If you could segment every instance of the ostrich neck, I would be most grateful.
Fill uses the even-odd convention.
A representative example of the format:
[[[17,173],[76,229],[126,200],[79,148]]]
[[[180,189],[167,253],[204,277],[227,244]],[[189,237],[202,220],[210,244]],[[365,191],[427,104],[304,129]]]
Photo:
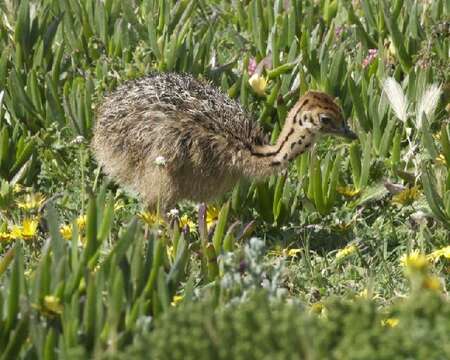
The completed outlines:
[[[299,119],[289,115],[277,141],[276,144],[255,145],[251,150],[250,162],[247,173],[251,176],[261,177],[270,175],[287,167],[289,162],[293,160],[298,156],[309,149],[315,140],[315,132],[309,121],[305,121],[302,125],[298,124]]]

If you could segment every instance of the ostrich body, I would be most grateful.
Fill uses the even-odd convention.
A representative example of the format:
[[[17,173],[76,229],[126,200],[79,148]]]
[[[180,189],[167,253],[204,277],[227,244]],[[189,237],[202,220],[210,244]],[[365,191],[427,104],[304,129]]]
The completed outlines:
[[[230,190],[241,177],[260,178],[268,176],[287,167],[288,163],[309,148],[321,133],[339,134],[351,138],[356,137],[347,127],[340,109],[329,95],[317,92],[309,92],[300,98],[287,116],[285,124],[275,145],[270,145],[265,141],[262,129],[237,101],[231,99],[214,86],[185,74],[157,73],[126,83],[104,98],[103,103],[98,107],[92,147],[97,160],[107,174],[121,185],[138,193],[149,207],[156,207],[158,200],[165,212],[181,200],[208,201]],[[164,165],[157,162],[160,157],[164,158]]]

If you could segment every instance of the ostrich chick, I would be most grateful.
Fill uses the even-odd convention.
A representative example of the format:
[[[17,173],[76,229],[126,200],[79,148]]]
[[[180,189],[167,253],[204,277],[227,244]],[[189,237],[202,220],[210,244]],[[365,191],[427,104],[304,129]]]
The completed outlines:
[[[302,96],[290,111],[276,143],[272,145],[266,142],[262,129],[237,101],[231,99],[214,86],[185,74],[165,73],[156,73],[136,80],[127,82],[106,97],[98,108],[92,147],[99,164],[108,175],[126,188],[138,193],[148,206],[155,208],[159,200],[162,211],[167,211],[183,198],[199,202],[208,201],[230,190],[241,177],[263,178],[287,167],[289,162],[308,149],[321,134],[339,135],[352,139],[357,137],[348,127],[339,108],[330,96],[324,93],[311,91]]]

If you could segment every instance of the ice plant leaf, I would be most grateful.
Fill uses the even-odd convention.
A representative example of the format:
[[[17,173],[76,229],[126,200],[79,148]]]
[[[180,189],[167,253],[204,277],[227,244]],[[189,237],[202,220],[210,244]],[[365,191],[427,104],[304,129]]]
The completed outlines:
[[[230,202],[226,202],[222,207],[219,215],[218,222],[215,229],[214,235],[212,241],[217,255],[219,255],[221,251],[222,244],[225,233],[225,229],[228,218],[228,215],[230,206]]]
[[[434,175],[429,167],[424,166],[422,170],[422,178],[421,176],[424,192],[428,203],[433,214],[445,227],[450,228],[450,219],[446,214],[444,210],[444,205],[442,199],[437,191],[436,184],[434,180]]]
[[[15,247],[11,247],[0,259],[0,276],[4,273],[14,258],[15,254]]]

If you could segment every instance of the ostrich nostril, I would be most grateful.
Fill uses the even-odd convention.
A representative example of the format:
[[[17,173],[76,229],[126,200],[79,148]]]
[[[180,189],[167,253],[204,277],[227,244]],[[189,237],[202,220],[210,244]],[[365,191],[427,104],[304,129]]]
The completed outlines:
[[[342,135],[346,138],[352,140],[354,140],[358,138],[357,134],[352,131],[347,125],[344,125],[342,132]]]

